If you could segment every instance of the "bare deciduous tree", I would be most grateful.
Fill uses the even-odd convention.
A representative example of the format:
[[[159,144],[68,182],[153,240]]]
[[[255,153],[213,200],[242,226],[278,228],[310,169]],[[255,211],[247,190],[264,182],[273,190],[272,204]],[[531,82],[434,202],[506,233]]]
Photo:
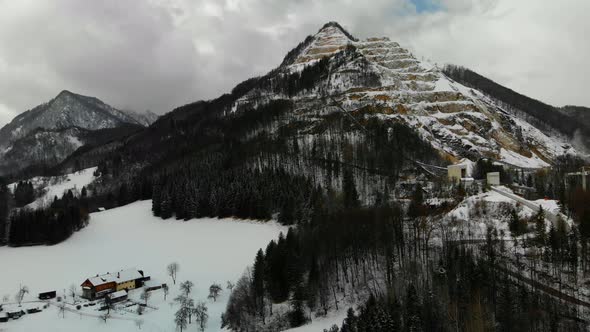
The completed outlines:
[[[201,303],[197,304],[194,310],[196,324],[197,322],[201,331],[204,331],[207,325],[208,317],[209,317],[208,313],[208,309],[205,303],[203,302],[199,302]]]
[[[25,295],[25,294],[29,293],[28,287],[26,286],[20,286],[20,287],[16,295],[15,294],[15,299],[19,306],[20,307]]]
[[[135,319],[135,323],[139,330],[140,329],[141,331],[141,328],[144,323],[145,322],[141,319],[137,319],[136,321]]]
[[[212,298],[214,301],[214,303],[222,290],[222,287],[218,284],[215,283],[211,285],[209,289],[210,292],[208,298]]]
[[[173,282],[173,283],[175,286],[176,278],[179,268],[179,264],[175,262],[168,264],[167,269],[168,275],[172,278]]]
[[[107,310],[107,314],[110,314],[110,311],[115,308],[115,303],[107,296],[106,295],[104,302],[104,304]]]
[[[61,315],[63,319],[64,317],[65,319],[66,306],[65,302],[62,302],[58,304],[58,315]]]
[[[77,300],[77,286],[74,284],[72,284],[69,289],[69,294],[72,298],[74,304],[76,304]]]
[[[232,291],[235,286],[231,281],[227,281],[227,285],[226,287],[231,293]]]
[[[180,309],[178,310],[184,310],[185,312],[185,317],[188,318],[188,323],[190,324],[191,323],[194,307],[194,301],[190,298],[185,295],[179,295],[173,300],[176,302],[180,305]]]
[[[2,300],[5,304],[6,303],[9,301],[10,297],[10,296],[6,294],[6,295],[3,296]]]
[[[106,324],[108,319],[110,318],[110,313],[104,313],[102,314],[98,317],[98,318]]]
[[[144,302],[147,307],[148,301],[151,295],[145,288],[140,296],[140,297]]]
[[[194,283],[190,281],[186,280],[188,281],[183,282],[180,284],[180,288],[183,294],[185,294],[185,296],[188,296],[191,292],[194,286]]]
[[[163,287],[162,288],[164,296],[164,299],[165,301],[169,292],[169,289],[167,285],[165,284],[161,286]]]
[[[181,308],[175,313],[175,321],[174,319],[177,328],[181,332],[186,328],[188,324],[187,319],[187,315],[186,311]]]

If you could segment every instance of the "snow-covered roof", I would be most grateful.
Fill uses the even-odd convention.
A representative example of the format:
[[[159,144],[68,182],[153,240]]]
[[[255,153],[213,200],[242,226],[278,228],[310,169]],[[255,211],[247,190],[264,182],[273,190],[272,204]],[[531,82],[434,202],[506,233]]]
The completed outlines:
[[[122,270],[118,272],[113,273],[109,273],[93,277],[88,279],[92,285],[100,285],[105,283],[114,282],[118,284],[129,281],[139,279],[144,277],[137,269],[125,269],[127,270]]]
[[[121,298],[122,297],[127,296],[127,292],[124,290],[119,290],[121,291],[114,292],[107,295],[108,298],[111,299]]]
[[[162,283],[155,280],[149,280],[145,282],[144,281],[144,286],[149,287],[147,288],[154,287],[162,286]]]

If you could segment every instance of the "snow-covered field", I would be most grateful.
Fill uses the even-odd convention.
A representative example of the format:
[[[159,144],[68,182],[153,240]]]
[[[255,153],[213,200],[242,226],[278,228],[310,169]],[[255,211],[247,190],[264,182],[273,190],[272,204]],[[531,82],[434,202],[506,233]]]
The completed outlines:
[[[84,186],[88,186],[95,178],[94,173],[98,167],[92,167],[73,173],[61,176],[49,177],[36,177],[26,180],[31,182],[36,190],[42,190],[44,193],[33,202],[26,206],[33,209],[50,204],[55,196],[61,197],[66,191],[71,190],[80,191]],[[7,186],[13,191],[15,190],[17,183],[13,183]]]
[[[43,312],[24,316],[18,320],[0,323],[0,331],[132,331],[138,329],[135,321],[139,318],[144,320],[143,331],[175,331],[174,312],[179,308],[171,300],[180,292],[166,273],[166,266],[173,261],[180,264],[178,281],[190,280],[195,283],[195,288],[191,295],[196,302],[205,301],[209,309],[209,320],[207,331],[220,331],[220,316],[224,309],[229,295],[225,287],[227,280],[235,283],[247,266],[252,264],[256,251],[264,247],[281,232],[286,232],[286,228],[275,223],[262,223],[224,219],[200,219],[187,221],[163,220],[151,216],[151,201],[141,201],[119,208],[92,214],[89,226],[74,235],[63,243],[53,246],[47,246],[12,248],[0,247],[0,296],[9,295],[12,302],[20,284],[28,286],[30,292],[25,300],[36,300],[37,293],[49,290],[57,290],[60,296],[73,284],[79,286],[87,277],[134,267],[142,270],[154,280],[167,283],[171,289],[166,302],[161,290],[154,291],[149,301],[150,306],[158,307],[141,315],[118,310],[106,324],[95,317],[102,312],[96,311],[98,306],[84,308],[80,311],[67,312],[62,319],[56,307],[52,306]],[[207,300],[209,286],[215,282],[221,284],[225,288],[218,301]],[[138,300],[142,290],[130,291],[130,298]],[[198,330],[194,323],[187,330]],[[42,304],[25,304],[29,306],[42,306]]]

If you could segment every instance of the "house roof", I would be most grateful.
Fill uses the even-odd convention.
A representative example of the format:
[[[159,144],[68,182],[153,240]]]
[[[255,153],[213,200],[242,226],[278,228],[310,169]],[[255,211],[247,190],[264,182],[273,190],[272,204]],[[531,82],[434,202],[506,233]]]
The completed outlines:
[[[114,299],[122,297],[127,296],[127,292],[124,290],[119,290],[121,291],[114,292],[107,295],[108,298],[110,299]]]
[[[137,279],[143,278],[143,275],[136,269],[125,269],[127,270],[122,270],[118,272],[100,275],[93,277],[87,279],[91,284],[95,286],[100,285],[107,283],[114,282],[118,284]]]

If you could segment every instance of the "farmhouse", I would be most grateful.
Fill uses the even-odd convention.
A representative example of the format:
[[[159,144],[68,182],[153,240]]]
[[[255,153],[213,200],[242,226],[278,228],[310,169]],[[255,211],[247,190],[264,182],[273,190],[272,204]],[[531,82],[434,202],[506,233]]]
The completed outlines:
[[[128,290],[143,286],[144,281],[150,279],[150,277],[145,277],[143,271],[134,269],[129,269],[125,270],[122,270],[118,272],[99,275],[86,279],[81,285],[83,291],[81,297],[91,300],[104,297],[107,294],[124,290]]]

